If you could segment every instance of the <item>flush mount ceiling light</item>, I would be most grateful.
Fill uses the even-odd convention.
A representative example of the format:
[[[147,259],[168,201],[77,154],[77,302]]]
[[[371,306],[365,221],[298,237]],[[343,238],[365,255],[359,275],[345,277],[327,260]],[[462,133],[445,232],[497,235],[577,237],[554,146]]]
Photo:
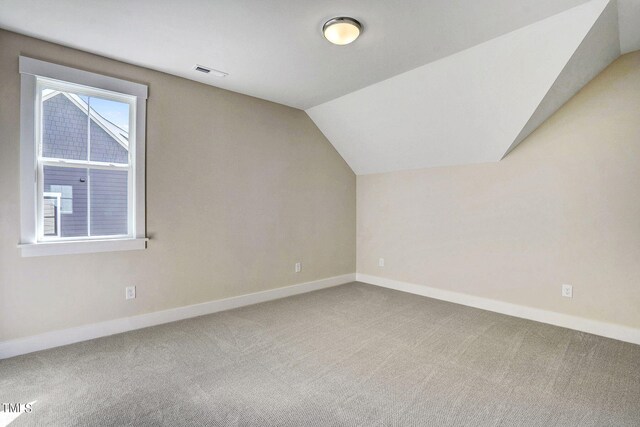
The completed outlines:
[[[329,20],[323,26],[323,33],[325,38],[330,42],[337,45],[346,45],[356,40],[359,36],[362,30],[361,23],[352,18],[346,17],[337,17]]]

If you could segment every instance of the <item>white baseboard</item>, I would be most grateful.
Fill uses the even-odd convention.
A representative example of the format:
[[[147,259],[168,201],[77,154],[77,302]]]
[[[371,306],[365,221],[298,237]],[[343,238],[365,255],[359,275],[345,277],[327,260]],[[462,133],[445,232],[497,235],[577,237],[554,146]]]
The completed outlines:
[[[404,282],[380,277],[357,273],[356,281],[428,297],[517,317],[549,324],[640,345],[640,329],[569,315],[551,311],[524,306],[481,297],[434,288],[423,285]]]
[[[91,324],[67,329],[49,332],[33,336],[0,342],[0,359],[11,357],[60,346],[161,324],[218,312],[318,290],[355,281],[355,273],[353,273],[254,293],[187,306]]]

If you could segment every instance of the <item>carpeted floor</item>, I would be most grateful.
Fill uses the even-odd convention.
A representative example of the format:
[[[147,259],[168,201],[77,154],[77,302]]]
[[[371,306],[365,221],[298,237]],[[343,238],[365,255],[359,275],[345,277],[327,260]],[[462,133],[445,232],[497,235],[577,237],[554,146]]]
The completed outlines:
[[[34,402],[32,412],[20,416],[10,425],[171,425],[217,425],[356,426],[396,425],[607,426],[640,425],[640,346],[377,287],[355,283],[298,296],[40,352],[0,361],[0,402]]]

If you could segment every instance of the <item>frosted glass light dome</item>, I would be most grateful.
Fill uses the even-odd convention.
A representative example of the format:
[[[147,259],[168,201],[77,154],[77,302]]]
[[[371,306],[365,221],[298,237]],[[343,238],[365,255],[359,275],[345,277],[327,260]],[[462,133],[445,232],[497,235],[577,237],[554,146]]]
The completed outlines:
[[[326,22],[323,27],[323,33],[326,39],[332,43],[338,45],[346,45],[356,40],[360,35],[362,27],[360,23],[355,19],[346,17],[336,17]]]

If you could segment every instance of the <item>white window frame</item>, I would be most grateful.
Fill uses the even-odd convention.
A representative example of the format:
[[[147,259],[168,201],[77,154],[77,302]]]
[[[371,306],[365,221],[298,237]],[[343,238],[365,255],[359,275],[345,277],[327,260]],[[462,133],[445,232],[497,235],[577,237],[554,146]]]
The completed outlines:
[[[21,241],[18,246],[23,256],[53,255],[142,249],[146,248],[145,199],[145,138],[146,102],[148,89],[145,85],[29,58],[20,55],[19,62],[19,70],[21,74],[21,146],[20,150],[21,198]],[[41,109],[41,86],[44,81],[48,87],[58,84],[63,89],[76,84],[81,93],[129,103],[131,109],[129,129],[129,141],[128,220],[128,234],[116,236],[80,237],[70,238],[45,238],[42,234],[42,203],[37,196],[43,193],[43,159],[38,157],[38,153],[41,128],[41,120],[38,116]],[[82,162],[71,160],[61,161],[53,160],[61,166],[82,166]],[[104,169],[117,169],[117,165],[105,163]],[[45,164],[49,165],[52,159],[46,159]],[[91,162],[92,168],[96,168],[95,162]]]

